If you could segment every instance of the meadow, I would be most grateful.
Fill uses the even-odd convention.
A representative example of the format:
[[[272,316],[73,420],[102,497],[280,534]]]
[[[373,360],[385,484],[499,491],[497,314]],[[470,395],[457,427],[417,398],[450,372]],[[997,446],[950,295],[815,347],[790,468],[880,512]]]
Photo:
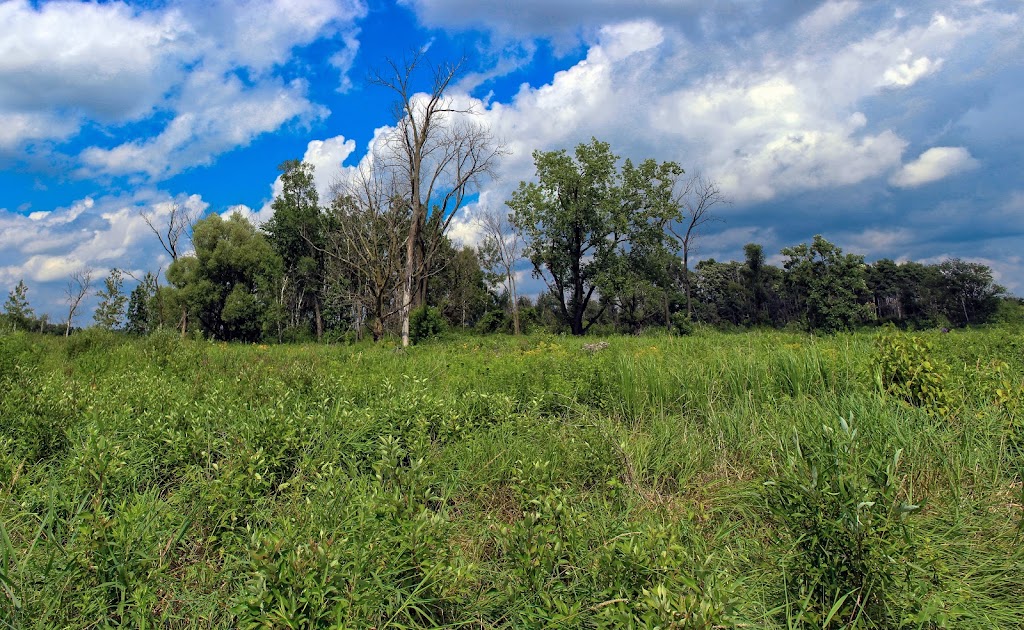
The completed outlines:
[[[138,338],[88,331],[63,339],[21,334],[0,335],[0,627],[21,628],[556,628],[842,628],[1015,628],[1024,620],[1024,551],[1021,546],[1024,460],[1024,334],[1012,328],[942,332],[865,332],[824,337],[770,331],[730,334],[699,329],[689,336],[609,337],[607,349],[585,348],[596,340],[554,336],[455,336],[402,350],[389,345],[232,345],[179,339],[171,333]]]

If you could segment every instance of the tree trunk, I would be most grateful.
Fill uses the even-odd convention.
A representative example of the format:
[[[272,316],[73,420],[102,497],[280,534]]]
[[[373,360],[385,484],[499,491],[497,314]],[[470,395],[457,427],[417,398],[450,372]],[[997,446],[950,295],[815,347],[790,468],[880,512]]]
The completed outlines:
[[[415,259],[415,271],[414,298],[412,306],[413,310],[427,305],[427,286],[429,273],[426,246],[424,239],[427,234],[425,225],[419,225],[419,237],[416,243],[414,261]],[[422,217],[425,219],[426,212],[424,211]]]
[[[666,332],[671,332],[670,306],[669,299],[669,294],[667,288],[664,293],[664,306],[665,322]]]
[[[323,335],[323,320],[320,303],[320,299],[318,295],[314,295],[313,298],[316,332],[316,337],[318,342],[322,341]]]
[[[517,292],[513,273],[509,273],[509,282],[512,300],[512,309],[514,333],[518,337],[521,333],[518,304]]]
[[[574,310],[573,317],[571,324],[571,334],[575,336],[581,336],[584,334],[583,325],[583,321],[582,312],[575,312]]]
[[[281,289],[279,299],[279,304],[281,309],[277,314],[275,318],[276,319],[278,334],[278,343],[283,343],[283,324],[281,312],[286,311],[285,299],[285,295],[288,277],[286,273],[282,277]]]
[[[691,286],[688,264],[688,246],[684,243],[683,251],[684,273],[684,284],[686,293],[687,313],[688,318],[692,319],[692,309]]]
[[[419,239],[419,231],[420,225],[418,211],[413,216],[406,244],[406,262],[405,276],[403,283],[401,311],[402,343],[403,347],[408,347],[410,343],[410,317],[414,295],[415,284],[418,268],[416,261],[416,244]]]
[[[416,298],[414,304],[414,308],[426,307],[427,303],[428,278],[426,269],[422,269],[419,277],[417,280],[417,285]]]
[[[585,332],[584,323],[585,307],[580,290],[572,301],[572,318],[570,323],[571,327],[571,333],[575,336],[582,336]],[[574,292],[578,291],[574,288]]]

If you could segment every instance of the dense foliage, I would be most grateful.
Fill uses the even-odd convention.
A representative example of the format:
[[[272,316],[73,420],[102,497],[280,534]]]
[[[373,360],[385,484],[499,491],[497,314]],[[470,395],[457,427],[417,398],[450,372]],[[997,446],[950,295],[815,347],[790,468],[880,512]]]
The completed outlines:
[[[589,144],[580,144],[572,157],[564,151],[534,152],[538,183],[521,183],[507,204],[513,211],[511,221],[525,235],[527,256],[536,276],[544,279],[552,296],[556,298],[563,318],[573,334],[581,335],[595,323],[615,295],[643,274],[650,251],[658,251],[666,236],[665,226],[679,213],[672,203],[672,186],[681,169],[675,163],[647,160],[636,167],[628,159],[619,171],[616,157],[608,144],[595,139]],[[587,308],[595,294],[604,296],[600,307],[587,318]]]
[[[923,333],[913,340],[896,331],[826,337],[774,332],[729,335],[698,327],[688,336],[610,337],[604,345],[559,336],[458,337],[397,353],[379,344],[263,346],[184,340],[170,330],[140,338],[91,330],[66,339],[19,332],[0,335],[0,622],[6,627],[535,627],[1013,628],[1024,615],[1024,551],[1020,548],[1024,337],[1018,328]],[[914,363],[941,366],[945,405],[933,406]]]
[[[166,272],[169,280],[179,293],[178,300],[185,304],[189,314],[207,336],[217,339],[255,341],[274,331],[277,315],[275,311],[275,279],[281,276],[282,260],[264,235],[238,213],[225,220],[218,215],[211,215],[196,224],[193,234],[195,256],[178,258]]]

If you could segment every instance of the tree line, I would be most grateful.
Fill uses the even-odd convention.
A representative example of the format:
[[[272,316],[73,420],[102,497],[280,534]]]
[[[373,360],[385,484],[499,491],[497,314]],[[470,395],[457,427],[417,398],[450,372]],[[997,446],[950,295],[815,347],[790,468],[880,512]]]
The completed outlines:
[[[159,270],[145,274],[128,295],[123,290],[124,273],[116,269],[103,281],[94,325],[140,335],[167,328],[220,340],[275,342],[399,337],[404,345],[446,327],[515,333],[538,328],[581,335],[593,330],[636,333],[654,326],[684,332],[696,321],[719,326],[772,326],[831,332],[884,321],[910,326],[979,324],[991,319],[1005,294],[987,266],[956,259],[933,265],[885,260],[866,265],[863,256],[846,253],[822,237],[782,250],[783,266],[769,265],[761,245],[747,244],[744,261],[690,263],[701,233],[727,202],[715,182],[667,161],[620,161],[608,144],[594,139],[569,151],[534,152],[535,180],[521,183],[502,208],[479,211],[475,217],[482,235],[478,247],[456,246],[448,235],[450,226],[505,152],[504,145],[475,120],[473,109],[446,94],[463,69],[460,63],[428,66],[416,54],[403,63],[391,63],[371,81],[395,94],[395,125],[352,174],[337,182],[323,201],[316,192],[313,165],[292,159],[281,164],[281,193],[272,201],[273,217],[259,228],[240,214],[200,218],[183,206],[174,206],[168,216],[142,215],[171,260],[162,285]],[[3,310],[8,327],[70,333],[79,305],[92,288],[92,272],[75,273],[66,290],[68,313],[61,329],[33,316],[23,281],[10,294]],[[534,297],[519,295],[518,280],[527,271],[547,288]],[[416,90],[423,72],[430,77],[428,90]]]
[[[536,152],[537,181],[522,183],[507,202],[509,212],[484,212],[479,222],[482,235],[478,247],[456,246],[437,224],[424,224],[436,237],[422,248],[409,331],[413,341],[445,327],[489,333],[542,330],[583,334],[589,331],[636,333],[656,327],[685,333],[695,321],[721,327],[788,327],[826,333],[887,322],[902,326],[961,326],[989,322],[1007,298],[986,265],[954,259],[935,264],[881,260],[868,264],[861,255],[847,253],[821,236],[781,250],[782,266],[768,264],[762,245],[746,244],[742,261],[701,260],[691,270],[688,259],[702,226],[723,200],[714,183],[698,175],[681,179],[682,169],[670,162],[619,163],[608,144],[593,140],[574,151]],[[310,165],[296,160],[281,164],[283,191],[273,202],[274,216],[260,228],[238,213],[226,219],[214,214],[196,221],[180,208],[173,210],[164,229],[153,229],[172,259],[164,285],[150,272],[126,295],[123,273],[115,268],[102,283],[94,326],[144,335],[165,327],[220,340],[276,342],[401,337],[408,265],[405,237],[414,214],[359,177],[336,188],[329,203],[321,205]],[[77,273],[67,287],[68,319],[58,326],[33,317],[24,281],[9,294],[3,310],[8,327],[68,334],[77,308],[92,282],[91,273]],[[527,271],[545,282],[546,290],[534,297],[518,295],[516,278]],[[192,255],[180,254],[184,237],[191,237]]]

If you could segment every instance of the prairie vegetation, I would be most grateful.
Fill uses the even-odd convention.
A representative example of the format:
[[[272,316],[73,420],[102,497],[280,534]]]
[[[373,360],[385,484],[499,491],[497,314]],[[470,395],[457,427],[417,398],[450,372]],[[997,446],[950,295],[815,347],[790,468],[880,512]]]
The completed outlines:
[[[183,340],[167,330],[140,339],[91,329],[65,339],[20,333],[0,336],[0,626],[15,628],[92,627],[344,627],[359,628],[718,627],[1011,628],[1024,619],[1024,555],[1020,543],[1024,433],[1024,334],[1006,328],[938,333],[855,333],[822,338],[782,331],[727,334],[699,328],[692,336],[610,337],[608,347],[585,351],[583,339],[554,336],[455,336],[398,351],[382,344],[261,346]]]

